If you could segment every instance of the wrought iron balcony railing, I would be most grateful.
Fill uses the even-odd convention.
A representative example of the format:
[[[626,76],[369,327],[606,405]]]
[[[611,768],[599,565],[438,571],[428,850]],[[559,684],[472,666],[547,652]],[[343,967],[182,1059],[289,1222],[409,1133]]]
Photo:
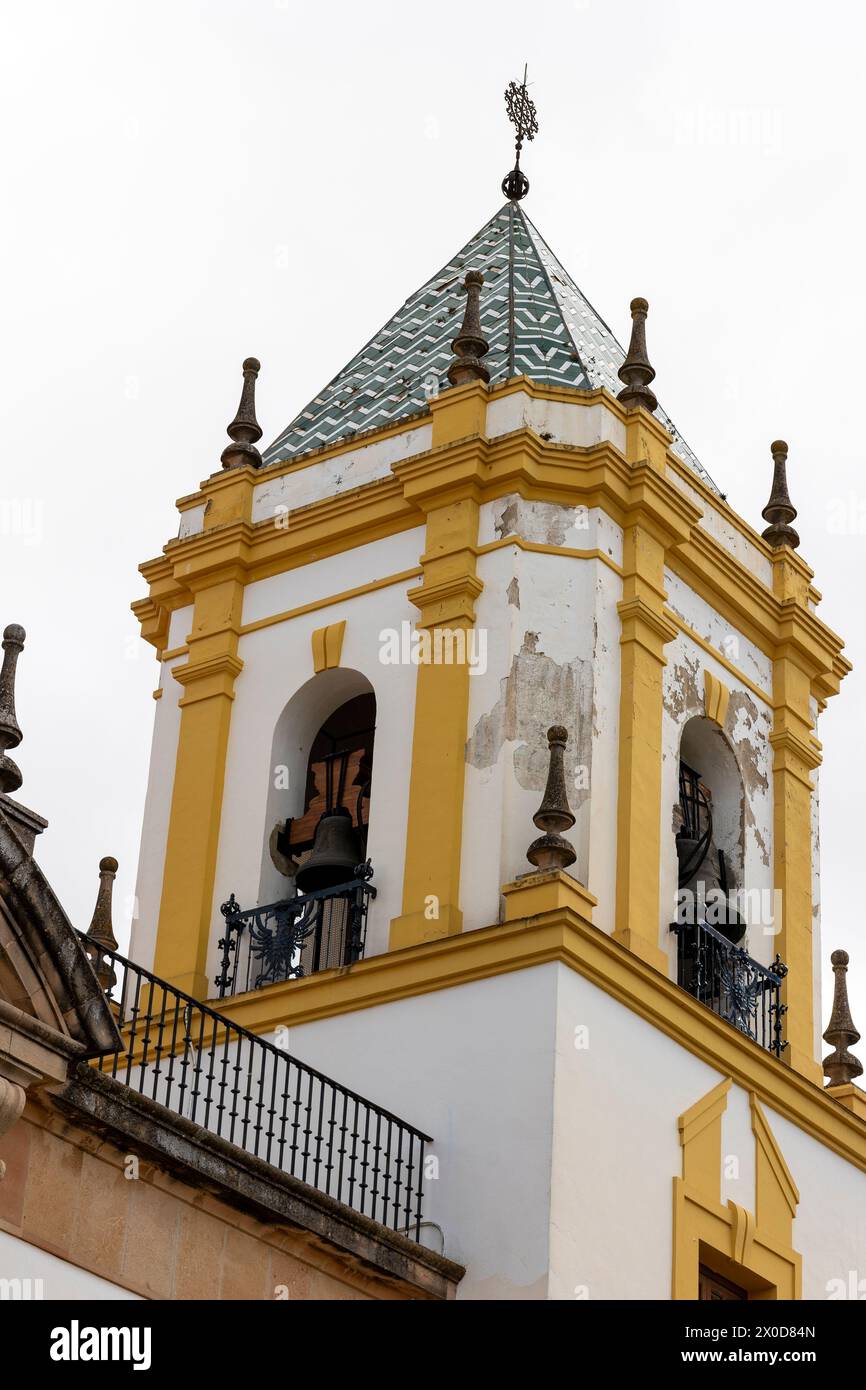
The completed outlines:
[[[368,861],[356,867],[352,881],[260,907],[242,909],[232,895],[219,909],[226,920],[226,932],[218,943],[222,953],[220,974],[214,979],[222,998],[353,962],[363,957],[368,902],[377,892],[369,880],[373,872]]]
[[[95,1059],[99,1069],[139,1093],[386,1226],[418,1240],[422,1220],[424,1156],[430,1137],[386,1110],[336,1082],[132,962],[80,934],[113,1008],[122,1037],[121,1049]]]
[[[778,1057],[787,1045],[783,1038],[783,1018],[788,1007],[781,1002],[781,988],[787,969],[777,955],[771,967],[766,967],[751,958],[744,949],[733,944],[713,927],[705,923],[675,923],[670,928],[677,936],[678,984],[730,1024]]]

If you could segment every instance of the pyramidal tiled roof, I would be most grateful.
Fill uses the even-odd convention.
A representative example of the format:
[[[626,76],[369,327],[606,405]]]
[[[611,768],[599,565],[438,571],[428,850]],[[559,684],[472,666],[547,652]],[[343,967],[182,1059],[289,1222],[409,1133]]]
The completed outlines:
[[[431,394],[448,387],[446,372],[453,355],[450,345],[462,321],[465,302],[462,281],[469,268],[484,272],[480,321],[491,348],[484,360],[494,384],[521,373],[536,381],[590,390],[603,386],[615,395],[622,386],[616,375],[626,353],[546,244],[519,204],[506,203],[446,266],[422,286],[348,364],[293,420],[263,455],[265,466],[383,425],[422,409]],[[712,489],[719,491],[660,405],[656,414],[674,438],[673,449]],[[509,267],[513,265],[514,341],[510,347]]]

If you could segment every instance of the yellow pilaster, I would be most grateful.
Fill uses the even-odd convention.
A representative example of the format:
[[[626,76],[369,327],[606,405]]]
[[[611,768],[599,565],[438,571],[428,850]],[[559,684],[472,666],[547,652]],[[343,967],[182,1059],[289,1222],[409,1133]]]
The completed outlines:
[[[811,831],[812,772],[820,765],[821,757],[810,706],[816,670],[809,642],[811,616],[807,607],[809,570],[790,548],[783,547],[773,555],[774,592],[787,611],[786,630],[773,662],[773,727],[769,738],[773,751],[774,830],[774,881],[782,919],[775,947],[789,969],[783,987],[783,1000],[788,1006],[784,1027],[788,1045],[783,1057],[797,1072],[823,1085],[821,1066],[815,1055],[813,1001],[813,930]]]
[[[206,974],[207,951],[212,922],[212,905],[226,761],[235,679],[244,665],[238,655],[245,574],[239,564],[214,569],[206,560],[197,572],[194,566],[184,576],[195,598],[187,662],[173,668],[173,676],[182,685],[181,714],[154,964],[155,973],[197,998],[206,998],[211,992]],[[249,518],[252,493],[252,470],[243,468],[213,478],[214,506],[208,510],[206,525],[218,526]]]
[[[645,507],[637,506],[624,528],[623,595],[618,607],[621,621],[621,670],[617,832],[617,866],[615,939],[664,974],[668,971],[668,957],[659,944],[659,867],[661,859],[662,674],[666,661],[664,645],[676,636],[676,630],[665,615],[664,565],[667,548],[689,531],[665,524]],[[629,413],[627,428],[627,458],[636,467],[662,473],[669,437],[644,410]]]
[[[462,916],[459,901],[470,667],[467,661],[432,660],[419,663],[417,675],[402,912],[391,924],[390,945],[393,950],[462,931]],[[485,440],[487,389],[480,382],[448,391],[431,403],[433,427],[432,452],[444,451],[442,471],[433,466],[429,478],[406,486],[406,495],[425,510],[427,521],[422,583],[407,595],[421,612],[416,628],[429,632],[434,656],[437,633],[462,633],[464,645],[475,622],[475,602],[483,587],[476,574],[479,505],[478,473]],[[465,440],[468,447],[456,452],[448,447]]]

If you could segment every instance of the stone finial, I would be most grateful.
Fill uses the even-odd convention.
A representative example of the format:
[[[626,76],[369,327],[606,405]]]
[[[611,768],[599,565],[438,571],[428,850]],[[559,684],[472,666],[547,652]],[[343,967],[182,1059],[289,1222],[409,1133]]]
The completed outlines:
[[[255,386],[261,363],[251,356],[243,361],[243,388],[236,416],[227,428],[227,433],[233,442],[224,449],[220,459],[224,469],[250,464],[254,467],[260,467],[262,462],[261,454],[255,445],[263,434],[257,420],[255,409]]]
[[[833,1003],[830,1020],[822,1038],[835,1048],[823,1061],[823,1070],[831,1086],[849,1084],[864,1071],[861,1062],[846,1049],[860,1040],[860,1035],[853,1024],[848,997],[846,978],[849,960],[848,952],[836,949],[831,956],[831,962],[835,977]]]
[[[547,733],[549,748],[549,771],[542,803],[533,818],[534,824],[544,833],[531,844],[527,852],[527,859],[540,871],[564,869],[576,860],[576,852],[560,833],[574,826],[575,818],[569,807],[565,782],[564,753],[568,737],[566,729],[561,726],[552,726]]]
[[[88,941],[94,946],[86,949],[102,989],[108,992],[115,983],[116,977],[112,961],[103,954],[105,950],[117,951],[118,943],[113,933],[112,914],[112,895],[114,882],[118,868],[117,859],[106,855],[99,863],[99,887],[93,915],[87,934]]]
[[[15,709],[15,677],[18,658],[23,648],[26,635],[24,628],[17,624],[10,624],[4,629],[2,645],[4,654],[0,679],[0,792],[9,794],[21,787],[23,779],[17,764],[7,755],[7,750],[19,746],[23,737],[17,721]]]
[[[761,514],[770,524],[761,534],[774,548],[786,545],[796,548],[800,541],[799,535],[790,523],[798,514],[791,501],[788,493],[787,472],[788,444],[781,440],[771,443],[771,451],[774,462],[774,473],[770,499]]]
[[[618,375],[625,385],[616,398],[630,408],[641,406],[653,413],[658,405],[657,398],[649,386],[656,374],[648,359],[645,326],[649,307],[647,300],[639,297],[631,300],[632,331],[627,355],[618,371]]]
[[[464,283],[467,299],[463,323],[460,331],[451,344],[455,356],[448,369],[447,375],[452,386],[459,386],[478,379],[489,383],[490,372],[480,359],[489,351],[489,344],[482,334],[480,319],[480,293],[484,275],[477,271],[469,271],[465,277]]]

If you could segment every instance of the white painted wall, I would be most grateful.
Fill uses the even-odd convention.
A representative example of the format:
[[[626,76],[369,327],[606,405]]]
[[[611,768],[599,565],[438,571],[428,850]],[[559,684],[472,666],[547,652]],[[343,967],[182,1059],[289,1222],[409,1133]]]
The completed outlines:
[[[468,1267],[458,1298],[669,1299],[671,1290],[673,1177],[682,1173],[677,1118],[723,1079],[721,1074],[565,965],[550,964],[288,1029],[288,1050],[433,1135],[440,1176],[429,1184],[425,1214],[444,1229],[445,1253]],[[802,1195],[793,1240],[804,1259],[806,1298],[826,1298],[826,1281],[856,1268],[866,1281],[866,1176],[765,1106],[765,1114]],[[729,1090],[720,1157],[721,1194],[754,1211],[755,1153],[747,1093],[735,1085]]]
[[[366,444],[330,457],[311,461],[302,467],[274,476],[271,470],[264,470],[263,481],[254,488],[252,518],[255,523],[276,516],[287,509],[292,510],[389,476],[392,464],[430,449],[432,441],[432,424],[426,423],[387,438]]]
[[[616,776],[593,776],[593,770],[616,768],[618,756],[619,626],[616,604],[621,595],[621,578],[601,561],[504,545],[479,557],[478,574],[485,586],[476,604],[477,627],[487,633],[487,671],[471,677],[463,829],[461,900],[465,930],[486,926],[498,920],[501,885],[530,870],[525,851],[539,833],[531,820],[540,803],[548,771],[547,728],[563,722],[570,732],[568,797],[577,822],[567,836],[578,854],[571,872],[599,896],[598,924],[611,931],[615,876]],[[479,529],[482,546],[515,535],[531,543],[559,549],[602,550],[618,563],[623,542],[619,529],[600,511],[529,502],[511,495],[482,506]]]
[[[832,1152],[825,1149],[785,1118],[765,1106],[767,1117],[800,1193],[800,1202],[794,1224],[794,1247],[803,1254],[803,1298],[817,1300],[840,1297],[840,1289],[833,1281],[844,1281],[845,1288],[863,1281],[858,1294],[859,1300],[866,1299],[866,1175]]]
[[[444,1228],[446,1255],[468,1266],[457,1296],[466,1299],[541,1299],[547,1292],[557,966],[547,965],[288,1029],[287,1050],[434,1136],[440,1176],[426,1185],[425,1217]]]
[[[588,406],[574,403],[536,399],[521,390],[489,401],[488,405],[486,431],[489,438],[499,437],[525,427],[547,440],[556,443],[584,447],[609,439],[624,454],[626,447],[626,431],[624,423],[602,402]]]
[[[68,1262],[7,1232],[0,1230],[0,1279],[23,1281],[22,1293],[32,1299],[57,1301],[140,1300],[140,1295]],[[11,1321],[13,1314],[11,1308],[6,1317]]]

